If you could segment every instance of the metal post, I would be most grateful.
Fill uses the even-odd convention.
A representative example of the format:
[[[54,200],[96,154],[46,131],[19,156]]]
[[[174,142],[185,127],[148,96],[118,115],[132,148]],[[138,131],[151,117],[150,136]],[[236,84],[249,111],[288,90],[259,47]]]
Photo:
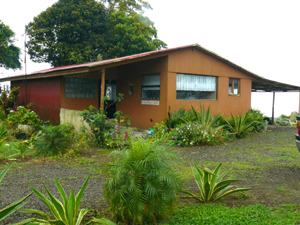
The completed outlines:
[[[273,97],[272,110],[272,124],[274,124],[274,112],[275,98],[275,92],[273,92]]]

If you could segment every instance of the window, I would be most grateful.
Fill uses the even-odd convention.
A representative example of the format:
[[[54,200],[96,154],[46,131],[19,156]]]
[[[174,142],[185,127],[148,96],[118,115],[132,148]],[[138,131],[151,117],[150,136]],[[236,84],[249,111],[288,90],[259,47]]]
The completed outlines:
[[[160,74],[155,74],[157,75],[143,75],[142,78],[142,99],[160,99]]]
[[[65,97],[68,98],[96,98],[97,96],[97,81],[93,79],[89,79],[77,78],[76,78],[69,77],[65,78]]]
[[[181,74],[177,74],[177,81],[176,85],[177,95],[177,99],[182,100],[216,100],[217,98],[217,77],[212,76],[198,75]]]
[[[229,95],[239,95],[239,80],[237,79],[229,79]]]

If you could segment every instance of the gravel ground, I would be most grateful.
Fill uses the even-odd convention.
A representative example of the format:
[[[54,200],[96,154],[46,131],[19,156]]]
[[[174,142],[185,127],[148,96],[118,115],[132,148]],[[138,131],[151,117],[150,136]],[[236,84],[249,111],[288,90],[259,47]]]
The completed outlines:
[[[254,158],[248,158],[247,153],[254,146],[270,146],[270,149],[274,148],[275,141],[277,149],[282,138],[293,144],[289,147],[291,152],[277,154],[279,152],[263,149],[260,151],[256,149],[258,155],[271,154],[275,160],[269,164],[262,165],[266,169],[256,172],[246,168],[242,178],[246,179],[238,184],[241,187],[253,187],[256,189],[252,191],[251,198],[241,201],[235,198],[227,198],[223,202],[228,205],[243,204],[254,204],[259,203],[271,206],[286,203],[298,203],[298,197],[300,197],[300,170],[299,166],[292,165],[290,160],[285,166],[276,165],[276,159],[284,160],[284,154],[294,154],[297,159],[298,155],[294,140],[294,135],[297,131],[296,128],[288,127],[270,126],[267,133],[254,134],[249,138],[230,142],[225,145],[215,146],[209,146],[198,148],[180,148],[183,160],[188,163],[200,161],[209,162],[224,162],[224,164],[235,160],[249,162],[256,166],[260,163]],[[0,186],[0,209],[25,196],[31,192],[29,185],[42,192],[45,193],[43,183],[57,198],[59,195],[53,178],[58,178],[68,195],[73,187],[76,194],[79,191],[89,174],[92,174],[83,196],[81,204],[81,208],[91,208],[100,211],[108,207],[102,196],[102,191],[105,179],[101,171],[102,163],[107,161],[107,152],[101,152],[101,150],[96,150],[79,158],[67,160],[55,160],[35,159],[19,162],[7,173]],[[44,203],[32,194],[24,208],[41,210],[45,212],[48,211]],[[25,214],[16,212],[11,215],[4,221],[0,222],[0,224],[10,224],[30,217]],[[192,190],[197,190],[196,185],[191,181],[187,186]],[[232,153],[232,149],[239,149],[240,154]],[[272,132],[277,135],[268,135]],[[2,165],[8,162],[0,162]],[[283,190],[288,187],[288,191]]]
[[[30,186],[40,191],[46,195],[44,184],[50,192],[60,199],[59,192],[58,193],[54,177],[58,178],[60,183],[63,187],[68,196],[73,187],[76,195],[81,188],[90,173],[91,173],[91,177],[86,188],[81,201],[81,208],[91,208],[100,211],[108,206],[102,196],[102,192],[104,181],[105,180],[102,174],[97,171],[101,171],[101,164],[93,161],[92,164],[83,165],[75,162],[74,163],[59,161],[54,161],[32,160],[35,162],[26,162],[11,168],[4,178],[0,187],[0,197],[1,201],[0,206],[1,209],[15,201],[20,199],[31,193]],[[32,195],[27,202],[27,203],[23,208],[40,210],[44,212],[48,212],[48,210],[44,203],[34,195]],[[30,217],[23,213],[15,212],[3,221],[0,224],[9,224],[17,222]]]

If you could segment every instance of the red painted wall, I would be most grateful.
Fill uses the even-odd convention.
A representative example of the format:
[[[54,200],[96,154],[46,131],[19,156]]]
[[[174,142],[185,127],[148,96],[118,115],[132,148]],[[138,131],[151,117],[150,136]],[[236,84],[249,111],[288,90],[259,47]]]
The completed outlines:
[[[61,77],[55,77],[53,78],[49,78],[29,80],[23,81],[12,81],[11,84],[12,87],[20,87],[20,96],[18,100],[18,105],[25,105],[26,103],[25,92],[27,83],[27,104],[30,103],[32,104],[32,110],[36,112],[42,120],[49,120],[54,126],[60,123],[59,115],[60,111],[61,104],[60,95],[60,85]]]

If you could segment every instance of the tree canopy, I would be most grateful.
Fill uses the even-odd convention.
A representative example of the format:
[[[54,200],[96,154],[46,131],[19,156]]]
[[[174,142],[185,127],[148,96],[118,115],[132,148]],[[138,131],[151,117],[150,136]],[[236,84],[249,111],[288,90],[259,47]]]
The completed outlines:
[[[114,58],[163,48],[167,45],[157,38],[157,31],[154,26],[153,22],[142,14],[144,8],[151,8],[148,2],[141,0],[103,0],[100,3],[95,0],[60,0],[40,14],[31,22],[27,25],[27,31],[29,38],[27,46],[30,57],[34,62],[47,62],[56,67],[59,66],[83,63],[95,61],[100,54],[103,59]]]
[[[19,60],[20,53],[20,49],[13,44],[14,42],[14,38],[15,34],[10,28],[10,27],[6,25],[0,20],[0,67],[4,67],[6,69],[16,69],[21,68],[21,64]]]

